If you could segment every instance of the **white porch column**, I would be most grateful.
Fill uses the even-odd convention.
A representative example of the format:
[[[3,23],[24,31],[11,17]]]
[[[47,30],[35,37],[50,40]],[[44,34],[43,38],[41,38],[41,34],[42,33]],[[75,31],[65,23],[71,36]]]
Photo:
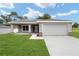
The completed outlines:
[[[31,33],[31,24],[29,24],[29,33]]]
[[[11,32],[13,32],[13,25],[11,25]]]
[[[18,26],[19,25],[15,25],[14,28],[14,33],[17,33],[19,31]]]

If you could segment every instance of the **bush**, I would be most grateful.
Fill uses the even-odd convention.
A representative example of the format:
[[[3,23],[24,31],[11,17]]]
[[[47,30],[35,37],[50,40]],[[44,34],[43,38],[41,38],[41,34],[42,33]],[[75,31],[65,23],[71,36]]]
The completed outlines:
[[[71,26],[77,28],[78,28],[79,24],[76,22]]]

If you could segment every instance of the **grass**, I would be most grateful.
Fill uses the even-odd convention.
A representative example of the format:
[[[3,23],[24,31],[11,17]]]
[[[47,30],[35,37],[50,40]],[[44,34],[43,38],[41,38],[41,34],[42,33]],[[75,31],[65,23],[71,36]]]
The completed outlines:
[[[79,32],[79,28],[72,28],[72,32]]]
[[[49,54],[45,44],[44,40],[31,40],[29,39],[30,35],[15,35],[10,33],[8,34],[1,34],[0,37],[0,56],[48,56]]]
[[[79,28],[72,28],[72,32],[69,34],[74,37],[79,38]]]

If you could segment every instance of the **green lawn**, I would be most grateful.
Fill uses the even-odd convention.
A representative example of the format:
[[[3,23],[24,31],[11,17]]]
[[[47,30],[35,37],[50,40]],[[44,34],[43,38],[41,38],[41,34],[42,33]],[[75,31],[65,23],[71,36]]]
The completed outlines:
[[[0,37],[0,56],[48,56],[49,54],[45,44],[44,40],[31,40],[29,39],[30,35],[17,35],[9,33],[10,34],[1,34]]]
[[[71,33],[69,34],[74,37],[79,38],[79,29],[77,28],[73,28]]]

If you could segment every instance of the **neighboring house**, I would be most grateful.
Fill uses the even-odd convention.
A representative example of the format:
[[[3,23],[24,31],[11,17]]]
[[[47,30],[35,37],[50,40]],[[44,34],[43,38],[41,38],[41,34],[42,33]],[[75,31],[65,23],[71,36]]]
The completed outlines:
[[[72,21],[69,21],[65,20],[67,21],[63,20],[29,20],[25,21],[18,21],[14,22],[10,22],[8,23],[12,25],[11,26],[12,32],[17,33],[25,33],[30,34],[34,33],[38,34],[38,33],[42,35],[68,35],[70,31],[71,33],[72,31]]]

